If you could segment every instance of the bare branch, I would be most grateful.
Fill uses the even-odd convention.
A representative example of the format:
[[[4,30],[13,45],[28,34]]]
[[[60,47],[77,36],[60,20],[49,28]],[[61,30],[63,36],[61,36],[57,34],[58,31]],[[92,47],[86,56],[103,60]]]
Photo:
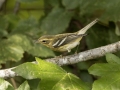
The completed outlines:
[[[20,2],[16,1],[14,9],[14,12],[16,15],[19,10],[20,8]]]
[[[118,42],[104,46],[97,48],[81,52],[77,54],[67,56],[61,57],[57,57],[49,59],[46,59],[46,61],[54,63],[60,65],[60,66],[65,65],[72,64],[80,62],[89,60],[104,56],[106,53],[111,53],[116,52],[120,50],[120,41],[118,41]],[[13,77],[18,75],[14,73],[16,72],[11,71],[13,70],[11,69],[16,68],[14,67],[12,68],[1,70],[0,71],[0,78],[6,78],[10,77],[8,78]]]

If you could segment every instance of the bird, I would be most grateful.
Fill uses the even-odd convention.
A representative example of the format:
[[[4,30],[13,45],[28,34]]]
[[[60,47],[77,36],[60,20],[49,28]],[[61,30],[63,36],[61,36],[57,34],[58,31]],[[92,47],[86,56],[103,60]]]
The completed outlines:
[[[55,51],[62,52],[67,52],[65,51],[70,52],[71,52],[71,48],[72,49],[78,45],[79,45],[82,38],[82,37],[87,35],[86,32],[86,31],[99,21],[98,17],[97,19],[94,20],[83,28],[77,31],[78,32],[71,33],[67,33],[52,35],[44,35],[39,38],[36,42],[37,43],[39,43],[46,46],[47,47]]]

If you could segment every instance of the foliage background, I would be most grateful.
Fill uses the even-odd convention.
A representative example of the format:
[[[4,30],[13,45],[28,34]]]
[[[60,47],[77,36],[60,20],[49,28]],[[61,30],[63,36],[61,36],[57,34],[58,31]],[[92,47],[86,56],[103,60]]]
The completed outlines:
[[[20,64],[26,62],[34,61],[36,56],[44,59],[52,57],[56,55],[60,55],[60,54],[49,49],[39,44],[33,43],[41,36],[47,34],[54,34],[70,32],[74,32],[82,28],[96,18],[100,18],[100,22],[94,26],[88,31],[88,35],[82,40],[78,52],[81,51],[90,49],[98,47],[119,41],[120,31],[120,11],[119,13],[120,7],[120,1],[118,0],[89,0],[91,1],[85,0],[11,0],[0,0],[0,54],[0,58],[1,68],[7,68],[19,65]],[[77,64],[65,66],[63,68],[69,72],[73,73],[79,77],[85,82],[92,84],[96,78],[89,74],[87,70],[91,65],[97,62],[106,62],[105,57],[102,57],[92,61],[82,62]],[[16,86],[19,86],[24,80],[25,79],[18,78],[13,79],[16,81]],[[76,49],[74,49],[70,54],[74,53]],[[7,80],[9,81],[13,84],[12,80]],[[119,52],[115,54],[119,55]]]

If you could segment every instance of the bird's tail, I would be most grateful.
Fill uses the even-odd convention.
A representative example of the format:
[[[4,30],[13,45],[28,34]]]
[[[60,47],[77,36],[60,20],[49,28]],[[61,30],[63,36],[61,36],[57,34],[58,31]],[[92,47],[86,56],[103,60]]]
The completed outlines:
[[[78,35],[81,34],[85,34],[86,31],[99,21],[98,17],[97,19],[96,19],[90,23],[80,30],[78,31]]]

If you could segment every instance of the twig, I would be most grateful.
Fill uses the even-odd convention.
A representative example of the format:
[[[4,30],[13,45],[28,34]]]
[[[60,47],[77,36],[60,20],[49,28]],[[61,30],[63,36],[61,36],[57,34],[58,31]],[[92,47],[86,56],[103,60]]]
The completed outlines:
[[[72,64],[80,62],[89,60],[97,58],[103,56],[107,53],[111,53],[116,52],[120,50],[120,41],[118,41],[118,42],[104,46],[97,48],[81,52],[77,54],[67,56],[61,57],[57,57],[49,59],[46,59],[46,61],[54,63],[60,65],[60,66],[65,65]],[[16,67],[14,67],[12,68],[1,70],[0,71],[0,78],[8,78],[17,76],[17,74],[11,70],[14,68]]]
[[[1,9],[6,0],[0,0],[0,9]]]
[[[15,81],[14,78],[12,78],[10,79],[15,89],[17,89],[17,86]]]
[[[14,14],[18,14],[17,13],[19,10],[20,6],[20,2],[16,1],[14,9]]]

